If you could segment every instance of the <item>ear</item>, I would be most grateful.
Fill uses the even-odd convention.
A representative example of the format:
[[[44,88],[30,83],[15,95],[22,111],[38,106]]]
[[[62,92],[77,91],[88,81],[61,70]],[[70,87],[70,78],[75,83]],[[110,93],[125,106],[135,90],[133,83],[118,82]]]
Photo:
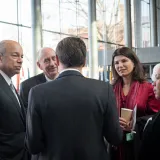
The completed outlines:
[[[56,56],[56,60],[58,67],[59,65],[59,59],[57,55]]]
[[[38,68],[42,70],[41,66],[39,62],[37,62],[37,66],[40,67]]]
[[[85,59],[85,63],[84,61],[83,68],[86,64],[86,57]]]
[[[0,64],[2,61],[2,57],[3,57],[1,53],[0,54]]]

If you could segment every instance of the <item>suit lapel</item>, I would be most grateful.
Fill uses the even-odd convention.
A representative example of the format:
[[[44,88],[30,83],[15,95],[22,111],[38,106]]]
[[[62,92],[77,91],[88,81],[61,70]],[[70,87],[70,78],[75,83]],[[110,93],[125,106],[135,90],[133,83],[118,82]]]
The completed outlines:
[[[13,102],[13,106],[15,106],[19,113],[23,121],[24,119],[24,118],[22,114],[21,109],[17,100],[17,99],[9,86],[1,74],[0,75],[0,82],[1,86],[0,86],[6,94],[9,98],[10,97]],[[17,95],[19,99],[20,99],[18,95]],[[22,106],[23,108],[23,105]]]
[[[19,100],[19,102],[21,106],[21,109],[20,106],[18,106],[17,106],[20,112],[20,116],[21,115],[25,125],[26,123],[25,124],[26,120],[26,111],[25,111],[23,103],[18,93],[17,94],[17,90],[16,93]]]
[[[39,75],[36,77],[37,84],[45,83],[46,81],[45,75],[43,73]]]

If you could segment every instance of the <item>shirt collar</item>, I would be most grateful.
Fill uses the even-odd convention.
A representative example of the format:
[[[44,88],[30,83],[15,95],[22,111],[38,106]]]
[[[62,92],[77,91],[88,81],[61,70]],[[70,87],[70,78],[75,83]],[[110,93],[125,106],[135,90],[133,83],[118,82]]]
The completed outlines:
[[[46,81],[49,82],[53,80],[51,79],[49,79],[45,74]]]
[[[60,74],[66,71],[76,71],[81,73],[78,69],[70,68],[68,69],[64,69],[60,72],[58,73]]]
[[[0,73],[3,77],[7,83],[9,85],[10,85],[12,80],[11,81],[11,77],[10,79],[1,69],[0,72]]]

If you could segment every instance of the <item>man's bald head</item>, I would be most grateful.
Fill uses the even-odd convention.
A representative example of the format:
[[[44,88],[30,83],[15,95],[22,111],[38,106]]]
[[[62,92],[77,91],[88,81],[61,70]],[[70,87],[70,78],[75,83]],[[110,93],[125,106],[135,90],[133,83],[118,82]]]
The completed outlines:
[[[18,42],[11,40],[4,40],[0,42],[0,69],[11,78],[13,75],[14,77],[14,75],[19,73],[22,65],[23,59],[23,51],[21,46]]]
[[[44,74],[50,79],[55,79],[57,77],[58,73],[58,67],[57,62],[56,55],[55,51],[52,48],[46,47],[43,48],[38,51],[38,57],[37,64],[40,69],[43,70]]]
[[[0,44],[0,53],[3,54],[5,53],[6,49],[5,50],[6,46],[6,42],[5,41],[1,41]]]
[[[38,61],[45,56],[46,53],[51,52],[55,55],[56,55],[54,50],[52,48],[48,47],[45,47],[41,48],[38,52],[38,57],[37,61]]]
[[[20,46],[18,47],[22,48],[20,44],[18,42],[11,40],[4,40],[0,42],[0,53],[1,53],[5,54],[6,50],[11,48],[13,46]]]

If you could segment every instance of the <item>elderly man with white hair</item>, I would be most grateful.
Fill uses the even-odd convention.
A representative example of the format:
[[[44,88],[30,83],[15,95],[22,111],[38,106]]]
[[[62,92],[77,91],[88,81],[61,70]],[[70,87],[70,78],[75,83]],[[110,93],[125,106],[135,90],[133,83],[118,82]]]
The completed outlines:
[[[155,66],[153,69],[152,79],[154,88],[155,97],[158,99],[160,99],[160,63],[159,63],[156,65]]]
[[[26,109],[28,105],[28,97],[30,89],[35,86],[39,84],[41,84],[55,79],[58,75],[58,67],[56,58],[56,54],[54,50],[53,49],[48,47],[44,47],[38,51],[38,55],[37,66],[44,72],[42,73],[37,75],[26,80],[21,83],[20,88],[20,97],[21,97],[25,107]]]
[[[160,137],[160,111],[154,115],[153,116],[149,122],[146,126],[144,130],[142,143],[141,146],[139,157],[139,160],[143,160],[160,159],[156,157],[159,157],[160,138]],[[152,79],[154,88],[154,92],[156,99],[159,99],[160,101],[160,63],[158,63],[153,69]]]

